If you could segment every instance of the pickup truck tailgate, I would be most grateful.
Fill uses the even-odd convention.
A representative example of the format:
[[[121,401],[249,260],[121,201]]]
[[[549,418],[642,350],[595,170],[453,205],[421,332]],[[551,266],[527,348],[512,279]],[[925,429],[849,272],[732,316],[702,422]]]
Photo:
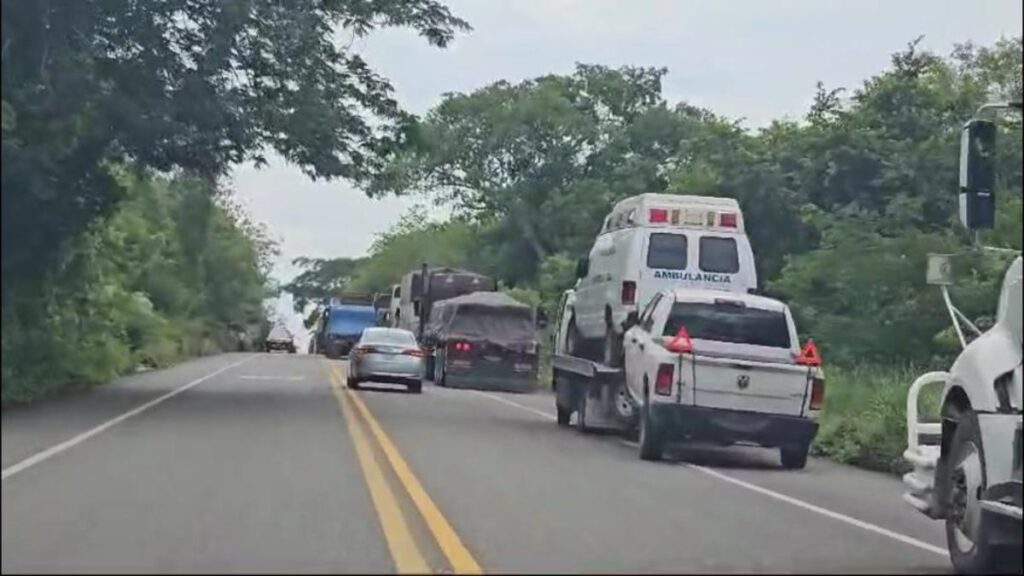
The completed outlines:
[[[809,367],[794,364],[774,363],[696,355],[685,361],[693,366],[690,371],[683,369],[683,374],[692,373],[695,405],[702,407],[797,416],[802,415],[810,380]]]

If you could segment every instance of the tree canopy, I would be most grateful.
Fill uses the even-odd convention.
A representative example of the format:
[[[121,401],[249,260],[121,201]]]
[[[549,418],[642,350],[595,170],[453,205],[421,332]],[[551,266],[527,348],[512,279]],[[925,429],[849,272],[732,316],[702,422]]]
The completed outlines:
[[[219,178],[240,161],[263,162],[265,153],[276,152],[314,178],[362,180],[382,169],[382,160],[404,141],[408,118],[393,98],[391,84],[350,48],[352,41],[384,26],[414,29],[431,45],[443,47],[469,26],[436,0],[369,0],[196,2],[188,0],[5,0],[0,8],[2,108],[2,211],[2,332],[4,401],[26,399],[66,386],[100,382],[139,363],[164,363],[174,358],[236,346],[237,333],[258,330],[268,313],[263,308],[272,244],[218,186]]]
[[[12,0],[2,4],[3,167],[2,252],[4,302],[12,286],[53,270],[66,243],[97,217],[109,213],[124,193],[111,167],[127,162],[162,171],[185,169],[209,177],[220,175],[231,165],[249,159],[261,161],[266,150],[273,149],[314,177],[359,179],[377,166],[377,158],[401,139],[404,115],[391,95],[391,85],[345,45],[337,30],[359,37],[382,26],[410,27],[436,46],[444,46],[467,25],[434,0],[387,2],[364,0],[286,3],[264,0],[225,3],[170,0],[51,2]]]
[[[735,197],[743,207],[761,278],[769,292],[788,300],[797,312],[801,329],[821,343],[833,359],[845,361],[926,361],[951,352],[939,293],[924,284],[926,253],[964,251],[970,239],[956,219],[957,151],[960,126],[987,100],[1021,98],[1021,38],[1015,36],[983,48],[965,43],[945,57],[920,49],[918,39],[893,56],[890,67],[853,88],[829,88],[819,84],[805,118],[775,122],[756,132],[708,110],[666,101],[660,89],[665,69],[580,65],[568,76],[549,75],[516,83],[499,81],[469,93],[451,93],[413,125],[404,144],[389,151],[388,161],[365,185],[368,195],[423,193],[453,208],[457,217],[449,223],[410,228],[405,222],[384,237],[352,277],[394,278],[418,265],[420,257],[496,275],[507,286],[535,294],[549,306],[573,282],[571,261],[586,254],[612,202],[644,191]],[[1021,127],[1019,114],[1002,121],[998,165],[999,216],[996,228],[983,234],[986,243],[1021,248]],[[991,314],[1005,261],[966,257],[963,279],[955,294],[967,314]],[[415,258],[396,258],[386,246],[420,247],[442,237],[459,240],[438,257],[417,249]]]

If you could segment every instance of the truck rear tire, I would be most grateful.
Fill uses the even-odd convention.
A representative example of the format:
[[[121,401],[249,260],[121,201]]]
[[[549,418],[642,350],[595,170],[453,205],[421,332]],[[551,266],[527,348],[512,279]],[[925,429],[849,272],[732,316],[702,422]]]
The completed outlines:
[[[603,363],[611,367],[621,367],[623,362],[623,347],[622,340],[615,332],[613,326],[607,324],[604,340]]]
[[[979,496],[987,486],[984,451],[976,413],[966,409],[961,415],[952,439],[948,463],[944,468],[948,487],[945,529],[950,559],[956,571],[961,574],[983,574],[1000,572],[1006,568],[999,565],[1000,549],[988,542],[990,527],[980,507]]]
[[[348,377],[346,383],[348,388],[353,389],[359,389],[359,379],[352,377]]]
[[[808,460],[809,446],[805,445],[794,447],[780,447],[780,456],[782,467],[786,469],[804,469]]]
[[[648,398],[645,395],[643,407],[641,411],[639,427],[639,452],[641,460],[652,461],[660,461],[663,457],[665,441],[663,431],[652,419]]]
[[[572,410],[562,407],[556,403],[556,408],[557,424],[560,426],[569,426],[571,418]]]
[[[575,316],[573,315],[570,319],[567,331],[565,347],[568,355],[580,357],[583,351],[581,344],[581,337],[576,326]]]

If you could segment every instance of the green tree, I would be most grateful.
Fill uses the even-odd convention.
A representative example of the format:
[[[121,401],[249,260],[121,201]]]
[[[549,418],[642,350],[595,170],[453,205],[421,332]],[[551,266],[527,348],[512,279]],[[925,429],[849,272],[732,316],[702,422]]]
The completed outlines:
[[[301,257],[293,259],[292,263],[303,270],[288,283],[282,286],[281,290],[293,295],[293,305],[296,312],[305,312],[310,303],[317,303],[324,298],[339,294],[349,287],[354,273],[362,263],[364,259],[356,258],[343,258],[326,259]]]
[[[46,2],[11,0],[2,4],[2,92],[3,96],[2,247],[3,305],[9,306],[14,286],[24,284],[30,295],[61,259],[65,243],[86,229],[98,216],[109,214],[125,193],[111,167],[127,162],[163,171],[182,168],[211,177],[221,174],[231,165],[250,158],[261,162],[264,151],[272,148],[316,178],[359,178],[376,165],[378,157],[400,140],[404,116],[391,95],[391,86],[334,35],[339,28],[358,37],[378,27],[398,26],[415,29],[433,45],[444,46],[467,25],[434,0],[379,2],[348,0],[283,4],[269,0],[226,3],[152,0],[133,2]]]

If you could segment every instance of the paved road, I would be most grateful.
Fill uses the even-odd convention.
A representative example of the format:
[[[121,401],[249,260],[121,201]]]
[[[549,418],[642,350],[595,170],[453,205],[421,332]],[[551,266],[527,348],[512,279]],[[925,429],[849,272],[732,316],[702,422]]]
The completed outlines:
[[[777,453],[753,449],[693,448],[673,453],[667,463],[640,462],[633,444],[611,435],[583,435],[555,426],[551,396],[504,394],[426,387],[420,396],[387,387],[350,392],[339,385],[345,364],[308,356],[232,354],[195,361],[169,370],[130,376],[108,386],[25,409],[4,411],[2,423],[2,572],[284,572],[598,572],[949,573],[940,526],[910,511],[901,501],[898,480],[816,460],[799,472],[778,470]]]

